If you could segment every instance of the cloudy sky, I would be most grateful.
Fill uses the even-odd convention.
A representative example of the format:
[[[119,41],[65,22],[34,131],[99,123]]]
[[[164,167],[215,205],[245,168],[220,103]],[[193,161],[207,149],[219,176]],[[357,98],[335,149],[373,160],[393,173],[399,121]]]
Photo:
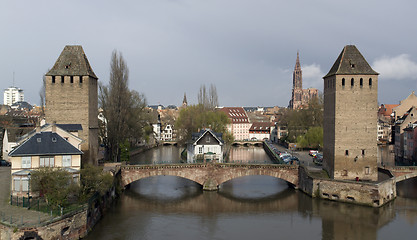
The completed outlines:
[[[300,0],[296,1],[278,0],[145,0],[96,1],[18,0],[20,1],[0,1],[0,88],[4,89],[12,85],[14,72],[14,85],[23,89],[26,101],[39,105],[39,93],[43,74],[52,67],[65,45],[82,45],[93,69],[102,84],[108,84],[111,52],[116,49],[122,53],[130,70],[130,88],[145,94],[149,104],[180,105],[185,92],[190,103],[196,103],[197,93],[202,84],[216,84],[221,106],[287,106],[291,95],[292,77],[297,51],[299,51],[303,74],[303,86],[323,89],[322,78],[329,70],[344,46],[350,44],[355,44],[373,68],[379,73],[379,103],[397,103],[417,89],[417,0],[384,1],[378,0],[352,0],[348,1],[326,0]]]

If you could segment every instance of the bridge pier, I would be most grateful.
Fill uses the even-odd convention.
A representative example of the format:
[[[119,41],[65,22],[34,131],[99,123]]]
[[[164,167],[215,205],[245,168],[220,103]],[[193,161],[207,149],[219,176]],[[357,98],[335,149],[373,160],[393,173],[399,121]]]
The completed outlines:
[[[208,191],[217,191],[218,189],[219,184],[218,183],[215,179],[210,178],[206,180],[203,185],[203,190]]]

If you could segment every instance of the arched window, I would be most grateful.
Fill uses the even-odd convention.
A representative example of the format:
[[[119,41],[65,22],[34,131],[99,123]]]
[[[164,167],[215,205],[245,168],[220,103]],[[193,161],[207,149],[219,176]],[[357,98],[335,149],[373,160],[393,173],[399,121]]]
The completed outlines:
[[[351,78],[351,86],[354,86],[354,78]]]
[[[345,86],[345,78],[342,78],[342,86]]]

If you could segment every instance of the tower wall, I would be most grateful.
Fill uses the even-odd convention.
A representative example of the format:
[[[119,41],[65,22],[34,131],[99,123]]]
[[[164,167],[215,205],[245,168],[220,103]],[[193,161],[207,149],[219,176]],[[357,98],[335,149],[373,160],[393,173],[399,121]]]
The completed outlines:
[[[55,122],[59,124],[81,124],[83,129],[79,134],[79,137],[85,141],[81,144],[81,149],[84,153],[83,158],[83,163],[88,162],[92,164],[96,164],[98,148],[98,122],[97,118],[98,114],[98,102],[97,79],[87,76],[82,76],[82,82],[80,82],[80,76],[72,76],[73,81],[71,84],[71,76],[64,76],[64,80],[62,83],[62,76],[46,76],[45,117],[47,122],[50,123]],[[53,83],[53,77],[56,81]]]
[[[377,127],[377,93],[378,75],[334,75],[324,78],[324,151],[324,161],[323,166],[333,179],[347,179],[351,180],[357,178],[364,180],[376,181],[378,179],[377,162],[377,139],[376,135]],[[368,83],[371,78],[371,85]],[[353,87],[351,82],[353,78]],[[360,83],[362,78],[362,86]]]

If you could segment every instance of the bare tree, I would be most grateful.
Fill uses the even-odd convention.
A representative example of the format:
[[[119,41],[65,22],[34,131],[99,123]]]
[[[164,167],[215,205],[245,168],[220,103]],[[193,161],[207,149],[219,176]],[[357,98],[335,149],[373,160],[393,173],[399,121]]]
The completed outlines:
[[[43,76],[43,80],[41,88],[39,92],[40,101],[41,113],[41,118],[45,116],[45,107],[46,91],[46,78],[44,74]],[[49,71],[48,69],[47,73]]]
[[[205,85],[201,85],[200,88],[198,96],[198,104],[203,106],[204,108],[209,109],[213,109],[218,106],[218,98],[216,86],[213,84],[211,84],[209,89],[208,93],[207,93]]]
[[[111,68],[109,86],[100,85],[100,97],[99,95],[100,106],[103,110],[103,115],[106,121],[106,135],[102,136],[103,142],[107,148],[109,157],[114,161],[120,161],[120,145],[130,139],[136,137],[141,137],[144,131],[141,131],[147,123],[145,117],[143,117],[146,104],[144,96],[135,91],[130,91],[128,87],[129,72],[125,61],[121,53],[113,50],[110,66]]]

